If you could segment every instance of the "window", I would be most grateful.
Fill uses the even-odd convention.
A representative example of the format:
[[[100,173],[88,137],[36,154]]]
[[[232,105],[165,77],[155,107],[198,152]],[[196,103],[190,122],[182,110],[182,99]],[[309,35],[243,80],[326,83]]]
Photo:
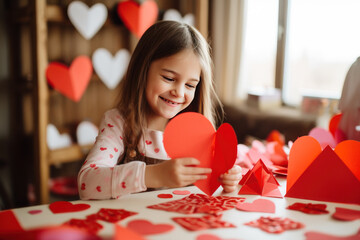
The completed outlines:
[[[253,88],[282,87],[283,100],[285,104],[299,106],[303,96],[309,96],[331,98],[340,98],[343,83],[347,72],[352,63],[360,56],[360,33],[359,29],[360,21],[360,0],[269,0],[248,0],[245,18],[245,39],[244,46],[245,52],[242,57],[240,88],[247,92]],[[285,41],[277,41],[277,32],[281,38],[282,27],[283,23],[287,23]],[[277,49],[283,49],[284,63],[276,62]],[[275,21],[282,12],[286,17],[284,21],[280,20],[279,25]],[[282,68],[280,77],[275,73],[276,65]],[[280,80],[275,79],[275,75],[280,79],[281,86],[274,84]],[[239,90],[238,95],[244,98],[244,94]],[[279,8],[279,4],[286,2],[280,6],[286,6]],[[276,45],[277,42],[286,46]]]

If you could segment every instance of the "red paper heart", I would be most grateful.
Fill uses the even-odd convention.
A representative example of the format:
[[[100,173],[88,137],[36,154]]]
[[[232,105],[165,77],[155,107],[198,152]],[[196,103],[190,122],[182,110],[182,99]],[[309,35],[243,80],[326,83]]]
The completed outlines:
[[[32,215],[34,215],[39,214],[43,211],[41,210],[31,210],[27,212]]]
[[[169,224],[154,224],[147,220],[135,220],[128,222],[127,227],[128,228],[142,235],[146,235],[159,234],[164,233],[170,231],[174,228],[174,226]]]
[[[157,197],[160,198],[173,198],[173,195],[171,194],[158,194]]]
[[[355,235],[345,236],[337,236],[324,233],[311,231],[311,232],[305,232],[306,240],[359,240],[360,238],[360,228],[357,233]]]
[[[334,218],[338,220],[347,221],[351,221],[355,220],[360,219],[360,211],[358,210],[344,208],[336,207],[336,211],[335,212],[332,216]]]
[[[54,214],[61,213],[74,212],[86,210],[86,209],[90,208],[90,205],[88,204],[72,204],[71,202],[63,201],[58,201],[53,203],[52,202],[49,206],[49,208]]]
[[[189,195],[191,192],[187,190],[182,190],[184,191],[178,190],[174,190],[172,193],[176,195]]]
[[[231,125],[226,123],[221,125],[217,132],[215,130],[211,123],[201,114],[192,112],[188,112],[179,115],[169,122],[164,132],[164,144],[166,151],[171,158],[193,157],[200,161],[199,167],[211,168],[212,172],[207,179],[198,181],[194,184],[205,193],[211,195],[215,192],[220,185],[219,176],[232,168],[235,162],[237,153],[237,140],[236,135]]]
[[[76,102],[78,102],[81,98],[91,78],[92,72],[92,64],[90,59],[86,56],[79,56],[74,60],[69,68],[63,64],[57,62],[53,62],[49,64],[46,70],[46,75],[48,83],[55,89],[67,97]]]
[[[275,213],[275,205],[272,201],[265,199],[257,199],[250,203],[241,203],[241,202],[236,205],[236,208],[243,211],[256,212]]]
[[[143,34],[150,26],[156,22],[158,15],[158,8],[156,3],[152,0],[148,0],[140,4],[134,1],[123,1],[118,4],[117,11],[119,16],[122,20],[128,29],[139,38],[143,35]]]

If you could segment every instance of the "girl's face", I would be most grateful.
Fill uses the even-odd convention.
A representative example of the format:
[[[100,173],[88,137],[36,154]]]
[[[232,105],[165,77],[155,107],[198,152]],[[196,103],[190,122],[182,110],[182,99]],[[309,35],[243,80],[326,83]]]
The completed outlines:
[[[148,74],[146,90],[146,98],[152,111],[149,117],[152,118],[162,118],[167,120],[174,117],[178,113],[190,105],[190,104],[194,98],[195,90],[200,81],[201,68],[199,59],[190,48],[166,58],[159,59],[151,63]]]

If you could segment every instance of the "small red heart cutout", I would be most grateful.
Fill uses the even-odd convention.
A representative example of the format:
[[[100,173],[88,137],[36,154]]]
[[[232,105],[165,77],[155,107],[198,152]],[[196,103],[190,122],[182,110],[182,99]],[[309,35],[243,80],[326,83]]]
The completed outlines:
[[[158,15],[158,8],[156,2],[152,0],[147,0],[140,4],[134,1],[123,1],[119,3],[117,8],[117,12],[119,16],[122,20],[127,28],[134,34],[139,38],[143,35],[143,34],[150,26],[156,22]]]
[[[79,56],[74,60],[69,68],[63,64],[57,62],[53,62],[49,64],[46,70],[46,75],[48,83],[55,89],[73,101],[78,102],[81,98],[91,78],[92,72],[92,64],[90,59],[86,56]]]
[[[176,195],[189,195],[191,192],[187,190],[182,190],[184,191],[178,190],[174,190],[172,193]]]
[[[256,199],[251,203],[243,202],[239,202],[236,206],[237,209],[239,210],[251,212],[258,212],[271,213],[275,213],[275,205],[272,201],[265,199]]]
[[[208,119],[199,113],[187,112],[179,115],[172,119],[165,128],[163,141],[166,151],[171,158],[175,158],[192,157],[197,159],[201,162],[198,167],[211,168],[212,172],[207,179],[196,181],[195,185],[205,193],[211,195],[217,190],[220,185],[219,179],[220,175],[226,172],[233,167],[236,159],[237,151],[237,139],[234,131],[230,124],[225,123],[220,126],[217,132],[215,130],[213,126]]]
[[[72,204],[71,202],[65,201],[58,201],[53,203],[52,202],[49,206],[49,209],[55,214],[59,213],[76,212],[85,210],[91,207],[90,206],[89,204]]]
[[[173,225],[167,224],[154,224],[147,220],[134,220],[129,222],[128,221],[127,228],[128,228],[142,235],[148,235],[159,234],[171,231],[174,227]]]

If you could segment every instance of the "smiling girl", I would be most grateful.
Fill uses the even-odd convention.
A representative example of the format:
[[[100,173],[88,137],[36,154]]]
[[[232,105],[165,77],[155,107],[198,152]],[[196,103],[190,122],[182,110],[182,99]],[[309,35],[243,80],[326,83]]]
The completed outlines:
[[[80,171],[78,177],[80,199],[102,199],[117,198],[125,194],[145,191],[152,188],[175,187],[182,187],[192,184],[198,180],[206,178],[212,169],[196,167],[200,163],[197,159],[189,157],[185,158],[169,159],[163,145],[163,132],[169,120],[180,113],[189,111],[201,113],[215,126],[217,118],[215,108],[222,106],[214,90],[212,76],[212,63],[207,42],[196,29],[188,25],[171,21],[160,21],[148,29],[140,39],[131,58],[125,79],[121,82],[119,100],[116,108],[106,112],[100,125],[100,131],[95,143]],[[235,190],[241,177],[241,170],[239,166],[235,166],[219,179],[225,192],[231,192]]]

